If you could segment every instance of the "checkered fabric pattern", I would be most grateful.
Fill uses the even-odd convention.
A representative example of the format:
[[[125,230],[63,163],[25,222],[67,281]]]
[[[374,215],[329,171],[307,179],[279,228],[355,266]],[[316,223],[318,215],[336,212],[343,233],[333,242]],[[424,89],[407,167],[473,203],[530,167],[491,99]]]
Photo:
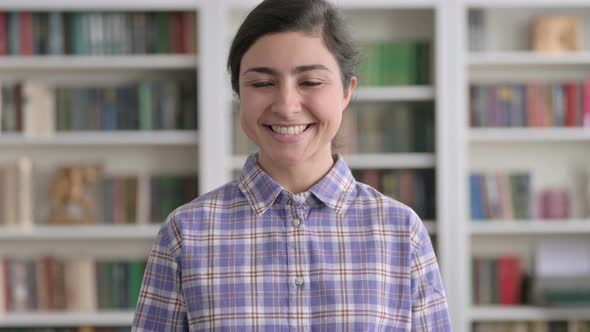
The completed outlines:
[[[336,156],[333,169],[303,195],[295,195],[285,190],[257,165],[257,155],[253,154],[247,159],[239,179],[210,192],[175,210],[161,228],[150,255],[133,324],[134,331],[451,331],[446,300],[436,259],[428,233],[418,216],[408,207],[364,184],[357,182],[341,156]]]

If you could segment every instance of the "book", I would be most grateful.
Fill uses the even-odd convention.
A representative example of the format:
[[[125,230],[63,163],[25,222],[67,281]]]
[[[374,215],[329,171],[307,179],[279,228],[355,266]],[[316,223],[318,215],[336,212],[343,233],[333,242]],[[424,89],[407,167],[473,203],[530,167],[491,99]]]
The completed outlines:
[[[500,287],[500,303],[503,305],[514,305],[522,302],[520,298],[522,290],[522,277],[523,275],[520,257],[514,256],[503,256],[498,259],[498,276]]]

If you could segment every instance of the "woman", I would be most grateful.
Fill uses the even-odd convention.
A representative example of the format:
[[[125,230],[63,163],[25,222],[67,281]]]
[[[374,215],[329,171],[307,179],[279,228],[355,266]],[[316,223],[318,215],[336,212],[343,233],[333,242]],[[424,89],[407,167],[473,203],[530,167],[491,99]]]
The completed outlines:
[[[355,180],[343,159],[332,154],[331,145],[357,82],[354,72],[358,53],[338,11],[324,0],[265,0],[250,13],[238,31],[231,47],[228,63],[234,91],[240,98],[240,122],[244,131],[259,147],[259,152],[248,157],[238,180],[227,184],[175,210],[162,227],[150,256],[134,321],[134,331],[218,330],[311,331],[450,331],[446,300],[436,260],[427,231],[415,213],[408,207]]]

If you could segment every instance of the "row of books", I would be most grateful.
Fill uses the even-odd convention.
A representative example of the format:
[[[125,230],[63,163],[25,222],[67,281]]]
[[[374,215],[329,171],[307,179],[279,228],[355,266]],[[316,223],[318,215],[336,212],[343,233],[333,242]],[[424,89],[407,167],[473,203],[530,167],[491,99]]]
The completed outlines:
[[[142,54],[157,53],[195,53],[197,49],[197,36],[196,13],[191,12],[39,12],[18,11],[20,12],[0,12],[0,55],[60,55],[64,54],[79,55]]]
[[[191,201],[198,196],[198,177],[195,175],[156,175],[149,178],[149,186],[150,203],[149,216],[149,223],[162,223],[172,211],[178,207]],[[102,216],[98,218],[96,222],[110,224],[135,224],[141,221],[137,220],[138,210],[138,180],[137,176],[111,176],[104,179],[102,183],[102,192],[100,195],[103,200],[103,212]]]
[[[530,82],[526,84],[478,84],[470,86],[470,123],[472,127],[590,127],[590,79],[582,82],[552,83],[540,82]]]
[[[130,332],[130,327],[98,327],[85,326],[81,327],[62,327],[58,328],[48,327],[22,328],[24,327],[14,328],[0,328],[0,332]]]
[[[524,304],[526,287],[523,287],[524,274],[520,257],[507,255],[495,258],[479,257],[473,258],[472,267],[472,288],[473,286],[472,299],[474,305],[488,305],[492,304],[509,305]]]
[[[88,184],[85,190],[90,206],[90,210],[94,211],[90,220],[80,219],[79,223],[129,224],[134,223],[161,223],[176,207],[189,202],[198,196],[198,178],[196,174],[162,175],[150,175],[148,188],[149,202],[149,221],[138,220],[139,202],[139,179],[137,175],[129,176],[107,175],[101,176],[97,184]],[[34,166],[32,160],[26,156],[15,161],[0,164],[0,225],[5,225],[9,227],[32,227],[35,222],[36,208],[43,209],[56,199],[49,192],[46,202],[34,202],[36,191],[34,176]],[[56,220],[52,217],[50,221],[38,220],[37,223],[43,223],[70,224],[75,221]]]
[[[103,217],[97,218],[97,222],[120,224],[132,224],[137,223],[138,197],[138,178],[135,176],[111,176],[103,179],[102,184],[103,210]]]
[[[68,258],[59,258],[48,256],[44,256],[37,258],[28,258],[6,257],[0,258],[0,312],[60,311],[95,312],[99,309],[130,309],[136,306],[145,267],[145,261],[132,260],[128,261],[97,261],[93,258],[72,257]]]
[[[416,213],[423,219],[432,220],[436,219],[436,203],[435,172],[433,169],[415,170],[380,170],[370,169],[368,170],[353,170],[353,174],[358,181],[365,183],[371,186],[385,194],[413,208]]]
[[[469,180],[470,186],[471,220],[500,219],[509,220],[513,219],[520,220],[532,218],[531,209],[531,176],[527,173],[514,173],[510,174],[498,172],[486,174],[482,173],[471,173]]]
[[[562,321],[535,321],[529,322],[519,321],[517,322],[478,322],[473,324],[473,332],[552,332],[590,332],[590,323],[586,322],[577,322],[577,329],[569,329],[569,325],[568,322]]]
[[[20,83],[5,82],[1,84],[2,92],[0,103],[0,131],[11,132],[23,132],[27,135],[41,137],[50,135],[56,131],[93,130],[172,130],[176,129],[193,130],[197,129],[197,109],[196,86],[194,80],[143,80],[138,82],[130,82],[114,86],[84,87],[59,87],[37,81],[27,81]]]
[[[415,103],[354,103],[344,112],[341,126],[337,137],[342,140],[342,153],[346,154],[359,153],[433,153],[435,148],[435,125],[434,104],[427,102],[419,102]]]
[[[384,86],[407,85],[425,85],[430,83],[431,79],[431,44],[427,41],[404,41],[386,41],[370,42],[361,44],[361,54],[364,56],[358,68],[359,85],[363,86]]]

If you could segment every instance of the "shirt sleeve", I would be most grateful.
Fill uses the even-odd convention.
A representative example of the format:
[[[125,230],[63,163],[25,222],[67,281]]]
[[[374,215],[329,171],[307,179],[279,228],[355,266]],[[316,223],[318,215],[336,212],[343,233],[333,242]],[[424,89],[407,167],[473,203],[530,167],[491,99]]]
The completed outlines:
[[[151,250],[145,271],[139,298],[132,326],[132,331],[189,331],[185,302],[182,289],[180,262],[181,241],[180,231],[173,221],[173,217],[169,217],[162,227]]]
[[[440,331],[442,332],[451,331],[450,321],[447,302],[438,265],[429,235],[427,230],[416,215],[417,221],[412,243],[412,327],[411,331]]]

